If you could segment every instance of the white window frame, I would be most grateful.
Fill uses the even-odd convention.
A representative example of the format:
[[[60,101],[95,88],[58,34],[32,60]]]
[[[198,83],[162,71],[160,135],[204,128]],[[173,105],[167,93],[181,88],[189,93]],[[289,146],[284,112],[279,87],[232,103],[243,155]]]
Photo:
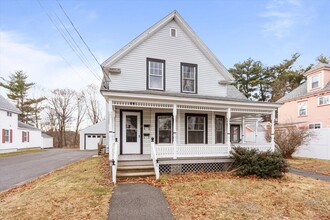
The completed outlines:
[[[330,95],[324,95],[326,96],[322,96],[318,97],[318,106],[321,106],[330,104]],[[321,98],[325,98],[327,101],[327,103],[321,103],[323,104],[320,103],[321,99]]]
[[[308,128],[311,129],[320,129],[322,128],[322,122],[317,122],[315,123],[310,123]],[[316,125],[319,125],[319,128],[315,128]],[[311,125],[313,125],[313,127],[311,128]]]
[[[190,93],[197,94],[197,78],[198,66],[197,64],[185,63],[181,63],[181,92],[184,93]],[[194,67],[194,79],[193,77],[194,83],[194,90],[192,91],[184,90],[184,80],[187,79],[192,80],[192,78],[184,78],[184,67]]]
[[[311,76],[311,80],[310,78],[311,83],[310,86],[311,86],[311,90],[315,89],[320,87],[320,74],[318,74]],[[315,87],[313,87],[313,79],[315,78],[316,76],[318,78],[317,81],[314,82],[314,83],[317,82],[317,86]]]
[[[11,112],[7,112],[7,116],[10,117],[12,117],[12,113]]]
[[[177,37],[177,29],[175,28],[170,28],[170,36],[173,37]],[[175,36],[172,35],[172,30],[176,31],[175,32]]]
[[[155,59],[151,58],[147,58],[147,66],[148,70],[147,72],[148,84],[147,89],[150,90],[159,90],[164,91],[165,89],[165,60]],[[159,63],[161,64],[162,75],[159,75],[151,74],[151,67],[150,62]],[[157,77],[162,77],[162,79],[161,88],[151,87],[151,83],[150,76]]]
[[[5,140],[4,138],[5,142],[5,143],[9,143],[10,141],[10,130],[8,129],[4,129],[5,131]]]
[[[24,131],[23,132],[23,142],[28,142],[28,132]]]
[[[307,101],[301,101],[303,102],[298,102],[298,116],[307,116],[308,112],[307,111]],[[305,115],[301,115],[300,112],[300,107],[302,103],[305,103],[305,109],[306,107],[305,113],[306,111]]]

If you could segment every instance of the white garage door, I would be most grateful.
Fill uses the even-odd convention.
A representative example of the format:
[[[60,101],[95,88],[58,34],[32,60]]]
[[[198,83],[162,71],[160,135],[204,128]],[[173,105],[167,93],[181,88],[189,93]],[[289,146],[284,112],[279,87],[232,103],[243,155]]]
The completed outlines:
[[[98,146],[99,140],[100,142],[101,137],[103,137],[103,143],[105,143],[105,134],[85,134],[85,149],[88,150],[96,150]]]

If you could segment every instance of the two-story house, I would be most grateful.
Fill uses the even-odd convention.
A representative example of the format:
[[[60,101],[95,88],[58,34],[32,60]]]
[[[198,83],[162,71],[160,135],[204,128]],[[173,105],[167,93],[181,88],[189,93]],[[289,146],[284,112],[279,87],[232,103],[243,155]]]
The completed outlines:
[[[221,170],[228,159],[232,143],[238,143],[242,146],[255,147],[262,149],[274,149],[274,137],[271,143],[246,143],[244,138],[246,121],[260,117],[266,114],[272,115],[274,125],[274,113],[280,105],[275,103],[264,103],[251,101],[247,99],[234,87],[230,85],[234,79],[224,66],[194,32],[176,10],[174,11],[144,32],[105,61],[102,65],[104,76],[101,88],[101,92],[107,102],[107,115],[106,131],[114,183],[116,179],[118,168],[118,176],[130,176],[125,170],[135,169],[127,165],[153,165],[157,179],[160,173],[193,171],[200,170]]]
[[[306,78],[307,78],[306,82],[301,85],[294,90],[283,97],[276,102],[284,104],[279,108],[278,112],[279,124],[296,124],[299,126],[307,126],[311,129],[317,129],[330,127],[330,65],[328,64],[319,63],[319,64],[313,67],[312,69],[305,73]]]
[[[20,110],[18,109],[1,95],[0,96],[0,129],[1,133],[0,140],[0,153],[14,152],[15,151],[30,148],[43,147],[43,138],[41,134],[41,130],[34,127],[30,125],[18,121],[18,115],[21,114]]]

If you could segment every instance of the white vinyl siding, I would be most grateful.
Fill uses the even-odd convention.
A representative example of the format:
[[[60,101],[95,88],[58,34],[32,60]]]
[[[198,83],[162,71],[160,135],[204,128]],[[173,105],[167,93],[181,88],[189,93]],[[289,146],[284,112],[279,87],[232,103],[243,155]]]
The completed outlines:
[[[198,95],[221,96],[227,96],[227,87],[223,85],[219,85],[219,80],[224,80],[224,78],[192,41],[178,25],[174,20],[167,25],[134,49],[111,67],[121,69],[121,74],[112,74],[111,77],[110,88],[114,90],[127,90],[136,91],[146,90],[147,86],[147,78],[145,75],[147,71],[146,58],[158,58],[166,61],[165,74],[165,91],[179,93],[181,92],[181,77],[180,62],[198,64],[198,80],[197,85],[198,91]],[[171,37],[169,33],[170,28],[174,28],[177,29],[177,37]]]

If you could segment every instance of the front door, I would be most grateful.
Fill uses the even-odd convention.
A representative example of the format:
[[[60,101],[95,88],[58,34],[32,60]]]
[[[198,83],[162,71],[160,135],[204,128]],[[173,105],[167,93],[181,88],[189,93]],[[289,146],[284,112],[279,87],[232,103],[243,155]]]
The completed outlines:
[[[139,112],[132,112],[124,111],[122,115],[122,131],[123,133],[122,138],[123,136],[122,145],[122,154],[141,154],[141,113]]]
[[[230,139],[232,143],[239,143],[240,141],[240,126],[238,125],[230,125]]]

